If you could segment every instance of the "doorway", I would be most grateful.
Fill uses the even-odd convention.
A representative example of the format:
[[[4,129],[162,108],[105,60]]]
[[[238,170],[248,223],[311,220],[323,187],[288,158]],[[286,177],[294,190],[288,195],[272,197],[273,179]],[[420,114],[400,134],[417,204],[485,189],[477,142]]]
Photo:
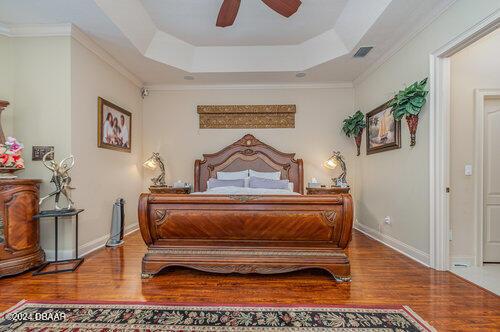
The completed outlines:
[[[454,192],[454,188],[450,188],[450,153],[451,83],[451,57],[500,27],[500,10],[492,14],[434,52],[430,56],[430,72],[429,76],[430,88],[430,134],[429,138],[430,180],[429,200],[430,206],[430,264],[432,268],[445,271],[450,270],[450,263],[453,259],[450,254],[451,241],[456,238],[450,228],[450,194]],[[482,241],[483,234],[478,232],[474,225],[479,210],[475,199],[468,199],[473,206],[466,210],[472,212],[467,223],[469,231],[465,233],[466,239],[473,248],[467,253],[469,258],[474,259],[477,244]],[[469,188],[468,193],[477,191],[477,185]],[[475,138],[471,137],[466,144],[473,144]],[[473,175],[470,179],[478,175],[477,168],[473,170]],[[467,122],[472,126],[475,121],[473,117]],[[475,106],[469,105],[468,112],[472,111]],[[469,78],[461,80],[461,82],[469,82]],[[463,164],[458,172],[464,172]],[[474,261],[472,265],[477,265],[480,261]],[[454,193],[464,192],[459,189]],[[472,93],[469,102],[473,100]],[[475,161],[474,157],[468,158]],[[490,74],[496,71],[490,70]],[[473,149],[476,153],[479,149]],[[476,85],[475,88],[482,86]]]
[[[500,262],[500,77],[490,74],[494,72],[500,72],[500,59],[494,53],[500,46],[500,29],[496,29],[450,57],[450,104],[449,181],[450,193],[448,194],[449,208],[450,237],[449,241],[450,271],[495,293],[500,294],[500,264],[487,264]],[[482,87],[494,87],[494,89],[486,89]]]

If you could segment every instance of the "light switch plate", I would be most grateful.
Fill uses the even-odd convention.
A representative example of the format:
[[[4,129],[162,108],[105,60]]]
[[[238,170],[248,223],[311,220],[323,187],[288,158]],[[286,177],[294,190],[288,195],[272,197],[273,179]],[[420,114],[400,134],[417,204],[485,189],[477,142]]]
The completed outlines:
[[[35,161],[40,161],[42,160],[44,155],[49,152],[54,150],[54,146],[33,146],[32,149],[32,160]],[[54,159],[54,155],[50,155],[47,159],[48,160],[52,160]]]

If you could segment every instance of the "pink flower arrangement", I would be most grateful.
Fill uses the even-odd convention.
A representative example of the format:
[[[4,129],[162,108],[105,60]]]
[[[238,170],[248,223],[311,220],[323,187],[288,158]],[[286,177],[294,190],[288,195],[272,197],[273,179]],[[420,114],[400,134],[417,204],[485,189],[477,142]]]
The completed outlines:
[[[24,148],[23,144],[19,143],[16,139],[12,137],[8,137],[6,142],[4,144],[0,144],[0,167],[5,167],[23,169],[24,167],[24,161],[21,156],[22,152]]]

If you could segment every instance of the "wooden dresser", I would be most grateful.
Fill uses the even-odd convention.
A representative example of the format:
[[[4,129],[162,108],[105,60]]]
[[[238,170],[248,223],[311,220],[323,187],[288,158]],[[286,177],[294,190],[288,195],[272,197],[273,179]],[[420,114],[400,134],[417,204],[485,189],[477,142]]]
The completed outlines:
[[[39,239],[39,223],[31,218],[38,213],[39,185],[40,180],[26,179],[0,180],[0,277],[18,274],[38,266],[45,261],[45,252],[40,248]]]

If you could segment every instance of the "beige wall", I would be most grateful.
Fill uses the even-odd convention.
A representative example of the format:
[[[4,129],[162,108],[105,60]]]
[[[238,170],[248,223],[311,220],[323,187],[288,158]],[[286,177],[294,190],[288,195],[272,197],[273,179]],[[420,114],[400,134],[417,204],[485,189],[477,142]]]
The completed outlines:
[[[402,123],[402,149],[367,156],[363,155],[360,159],[360,169],[358,182],[362,183],[357,210],[359,223],[378,236],[390,241],[401,249],[427,263],[429,250],[429,116],[428,105],[422,110],[417,136],[417,145],[413,148],[409,148],[409,135],[406,123]],[[498,0],[484,0],[478,1],[458,0],[443,14],[406,44],[373,72],[355,85],[356,97],[356,105],[366,112],[371,110],[391,98],[393,94],[404,86],[429,75],[429,55],[461,33],[498,9]],[[392,225],[383,225],[384,216],[392,217]]]
[[[338,89],[260,89],[252,90],[230,89],[179,91],[152,91],[144,101],[144,158],[148,158],[153,151],[158,151],[166,161],[167,181],[172,183],[178,180],[193,182],[193,167],[195,159],[201,158],[203,153],[213,153],[232,143],[247,133],[253,134],[259,139],[285,152],[295,152],[297,157],[304,159],[305,179],[306,183],[311,177],[317,177],[321,182],[329,184],[331,174],[321,165],[330,155],[333,149],[338,149],[346,155],[350,181],[354,181],[355,164],[357,160],[353,155],[355,150],[354,141],[346,138],[341,132],[341,121],[353,111],[353,88],[340,88]],[[297,104],[296,129],[199,129],[196,108],[198,104]],[[149,185],[153,173],[145,171],[145,187]]]
[[[116,198],[123,197],[126,201],[126,226],[132,227],[137,222],[136,213],[137,199],[142,187],[142,101],[138,87],[78,42],[70,37],[0,38],[0,61],[0,73],[5,74],[0,76],[0,98],[5,98],[12,102],[11,112],[13,121],[10,130],[8,114],[3,120],[7,133],[12,134],[25,145],[24,157],[26,165],[25,170],[18,173],[20,177],[42,179],[41,196],[53,190],[53,185],[49,183],[51,175],[40,161],[31,161],[31,150],[33,145],[54,145],[57,161],[73,153],[77,162],[72,174],[73,196],[77,206],[87,209],[81,216],[80,231],[80,249],[87,252],[106,240],[110,227],[112,204]],[[132,153],[124,153],[97,148],[97,99],[99,95],[133,112],[133,144]],[[60,248],[63,257],[71,256],[74,245],[74,229],[72,223],[60,223]],[[49,257],[53,257],[54,237],[53,222],[42,222],[41,233],[41,242]],[[42,209],[52,209],[54,202],[52,198],[42,205]]]
[[[74,198],[78,206],[87,209],[82,215],[81,230],[81,245],[109,235],[110,228],[112,205],[116,198],[123,197],[125,202],[126,227],[137,223],[137,201],[142,188],[142,102],[139,88],[77,41],[72,38],[71,50],[71,149],[76,159],[76,165],[72,174],[74,190]],[[97,99],[98,95],[120,106],[132,113],[132,153],[97,148]]]
[[[31,161],[31,150],[33,145],[51,145],[55,147],[56,159],[71,154],[71,141],[70,132],[71,128],[70,63],[70,37],[44,37],[42,38],[12,38],[12,62],[13,102],[15,111],[13,113],[13,125],[15,137],[26,146],[23,156],[25,160],[25,170],[18,173],[19,177],[42,179],[41,196],[52,190],[52,186],[49,182],[51,177],[40,161]],[[43,222],[41,229],[41,241],[43,248],[53,249],[53,223]],[[64,236],[69,229],[70,225],[62,224],[61,229],[61,246],[66,247],[68,243]],[[42,208],[53,208],[47,201]]]
[[[451,57],[451,121],[450,182],[452,190],[450,196],[450,220],[453,237],[450,248],[451,261],[467,262],[474,262],[476,244],[472,235],[475,234],[474,205],[475,200],[474,189],[475,184],[474,176],[465,176],[464,169],[466,164],[474,165],[474,139],[475,135],[474,89],[500,89],[500,29],[493,32]]]
[[[2,112],[1,119],[3,131],[6,137],[13,135],[13,121],[12,117],[14,105],[13,104],[13,93],[12,70],[12,42],[10,37],[0,36],[0,100],[7,100],[12,104]]]

